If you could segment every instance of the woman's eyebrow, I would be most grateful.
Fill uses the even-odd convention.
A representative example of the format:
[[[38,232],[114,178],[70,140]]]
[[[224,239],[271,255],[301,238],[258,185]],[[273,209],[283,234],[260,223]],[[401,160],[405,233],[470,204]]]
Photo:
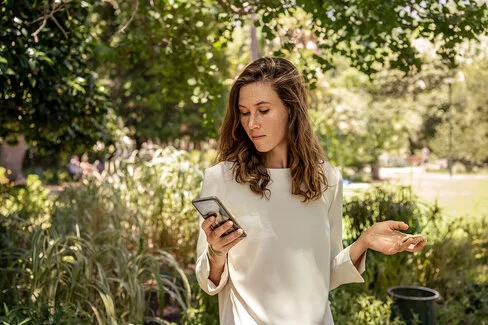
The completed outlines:
[[[261,101],[255,104],[254,105],[254,106],[258,106],[266,104],[272,104],[269,102],[265,101]],[[239,104],[238,106],[243,108],[247,108],[243,105]]]

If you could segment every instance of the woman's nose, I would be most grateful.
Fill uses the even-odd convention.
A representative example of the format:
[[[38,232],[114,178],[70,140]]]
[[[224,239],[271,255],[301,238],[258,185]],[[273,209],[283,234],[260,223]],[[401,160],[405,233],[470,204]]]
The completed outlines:
[[[249,121],[248,125],[250,129],[255,129],[260,128],[260,121],[258,121],[256,116],[255,115],[251,115],[249,119]]]

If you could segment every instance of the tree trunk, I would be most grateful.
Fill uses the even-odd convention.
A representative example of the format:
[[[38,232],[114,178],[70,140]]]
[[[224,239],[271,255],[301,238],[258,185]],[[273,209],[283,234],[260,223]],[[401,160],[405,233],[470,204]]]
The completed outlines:
[[[0,144],[0,166],[1,166],[7,169],[7,176],[10,181],[14,181],[16,185],[25,184],[25,178],[22,172],[23,161],[27,147],[23,134],[17,138],[18,144],[10,145],[5,141]]]
[[[466,162],[463,163],[466,169],[466,172],[471,173],[473,171],[475,164],[471,162],[466,161]]]
[[[254,22],[256,19],[256,15],[254,14],[252,14],[252,19],[253,23],[251,27],[251,62],[252,62],[260,58],[259,49],[259,47],[256,29]]]
[[[373,181],[377,181],[380,180],[380,175],[379,170],[380,172],[380,166],[378,162],[374,163],[372,163],[371,166],[372,179]]]

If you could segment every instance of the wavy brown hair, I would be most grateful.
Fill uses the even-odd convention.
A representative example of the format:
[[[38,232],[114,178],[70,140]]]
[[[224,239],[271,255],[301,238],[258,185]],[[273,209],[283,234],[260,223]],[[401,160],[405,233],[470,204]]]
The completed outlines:
[[[292,180],[292,194],[303,197],[304,202],[319,199],[324,191],[328,188],[328,182],[322,166],[325,160],[325,155],[311,127],[308,112],[307,96],[302,76],[291,62],[282,58],[272,57],[266,57],[257,60],[248,65],[235,81],[231,88],[225,117],[220,129],[220,134],[216,162],[227,161],[233,162],[233,172],[237,183],[248,183],[252,192],[269,198],[270,191],[267,187],[270,177],[265,165],[264,154],[259,152],[249,138],[240,122],[240,113],[238,107],[238,100],[241,87],[256,82],[269,82],[290,113],[287,136],[288,148],[288,159]]]

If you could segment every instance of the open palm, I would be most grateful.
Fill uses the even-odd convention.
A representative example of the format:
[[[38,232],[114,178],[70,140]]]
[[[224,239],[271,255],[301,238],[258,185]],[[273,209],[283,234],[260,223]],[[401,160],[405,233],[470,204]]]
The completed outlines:
[[[415,245],[415,239],[411,238],[403,241],[403,238],[408,235],[399,231],[400,230],[404,231],[408,229],[408,225],[402,222],[396,221],[385,221],[376,223],[372,226],[363,232],[362,237],[368,244],[368,248],[382,253],[388,255],[392,255],[403,251],[416,252],[422,249],[425,245],[425,241],[422,241]]]

